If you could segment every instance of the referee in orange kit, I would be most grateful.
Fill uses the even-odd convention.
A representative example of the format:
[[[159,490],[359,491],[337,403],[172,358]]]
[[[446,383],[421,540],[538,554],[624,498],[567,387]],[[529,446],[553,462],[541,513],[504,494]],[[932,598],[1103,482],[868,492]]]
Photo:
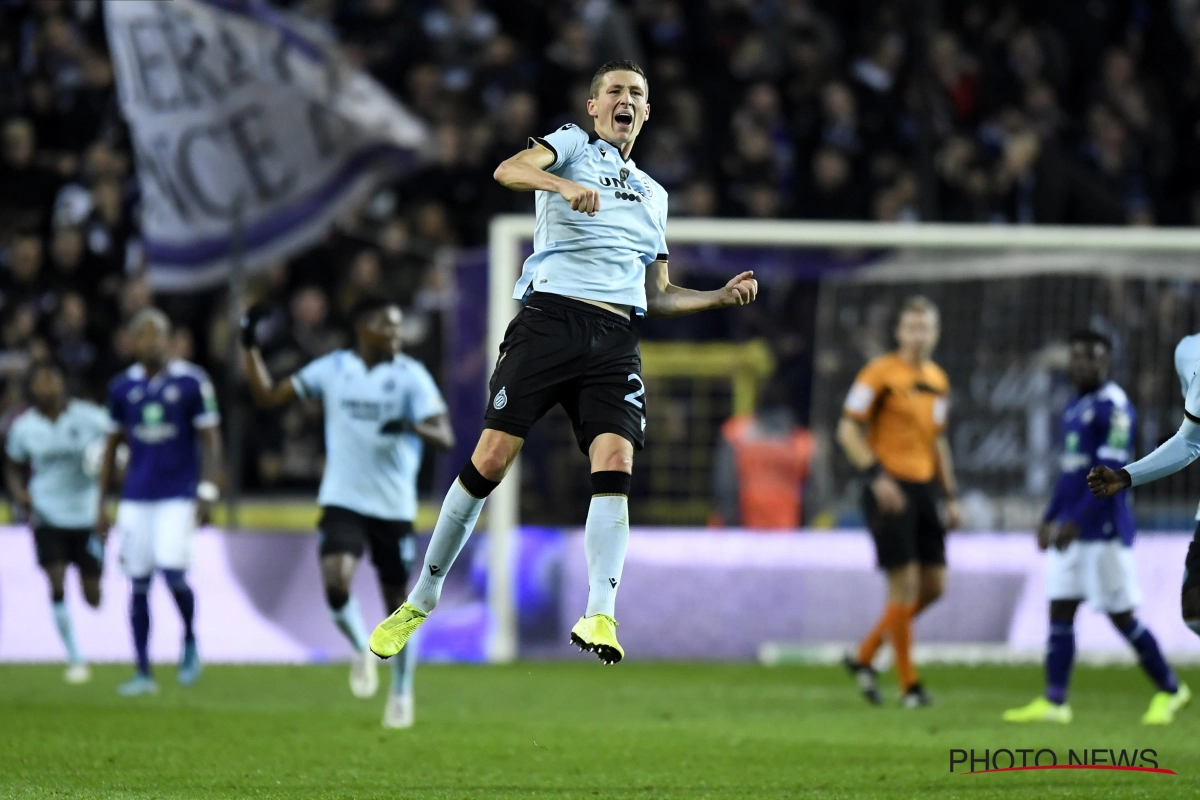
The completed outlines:
[[[948,405],[949,382],[943,370],[929,359],[941,332],[938,308],[924,296],[914,296],[903,302],[896,331],[897,350],[872,360],[860,371],[846,399],[836,438],[850,461],[868,479],[862,494],[862,508],[876,546],[878,563],[888,577],[888,603],[876,626],[863,640],[856,655],[847,654],[845,662],[867,700],[877,705],[882,702],[872,661],[885,637],[891,641],[904,708],[918,708],[931,703],[919,680],[911,656],[913,618],[940,597],[945,587],[945,528],[957,526],[956,484],[949,446],[944,436]],[[945,524],[939,512],[938,500],[945,497]]]

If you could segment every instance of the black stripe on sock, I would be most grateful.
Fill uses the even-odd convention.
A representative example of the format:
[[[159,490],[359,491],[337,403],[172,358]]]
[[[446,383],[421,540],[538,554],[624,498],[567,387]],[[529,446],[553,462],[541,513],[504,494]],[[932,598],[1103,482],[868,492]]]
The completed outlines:
[[[617,495],[628,496],[631,484],[631,474],[619,471],[601,471],[591,473],[593,496],[602,495]]]
[[[471,495],[477,499],[484,499],[498,486],[499,482],[489,480],[482,476],[470,460],[469,460],[460,473],[458,478],[464,489]]]

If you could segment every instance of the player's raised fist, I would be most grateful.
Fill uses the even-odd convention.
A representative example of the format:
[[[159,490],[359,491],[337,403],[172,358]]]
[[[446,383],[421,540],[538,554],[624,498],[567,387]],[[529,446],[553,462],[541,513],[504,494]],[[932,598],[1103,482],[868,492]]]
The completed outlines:
[[[260,302],[252,305],[242,317],[240,321],[240,335],[243,346],[248,349],[258,346],[256,331],[259,322],[271,314],[270,306],[265,303]]]
[[[593,216],[600,210],[600,194],[599,190],[568,181],[560,191],[560,195],[569,202],[573,210]]]
[[[1124,470],[1115,470],[1103,465],[1098,465],[1091,470],[1087,477],[1088,487],[1096,497],[1101,498],[1110,497],[1131,486],[1132,481],[1129,473]]]
[[[757,295],[758,283],[753,277],[754,273],[750,270],[733,277],[721,290],[723,305],[728,306],[741,306],[746,305],[754,301]]]

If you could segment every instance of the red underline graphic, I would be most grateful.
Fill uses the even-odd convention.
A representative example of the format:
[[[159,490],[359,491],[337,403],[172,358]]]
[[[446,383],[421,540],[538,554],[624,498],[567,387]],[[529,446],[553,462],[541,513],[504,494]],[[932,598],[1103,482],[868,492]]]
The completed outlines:
[[[1169,769],[1131,766],[1111,765],[1046,765],[1002,768],[961,773],[965,775],[972,775],[1014,771],[1067,769],[1084,770],[1111,770],[1143,772],[1173,775],[1178,775],[1175,771]]]

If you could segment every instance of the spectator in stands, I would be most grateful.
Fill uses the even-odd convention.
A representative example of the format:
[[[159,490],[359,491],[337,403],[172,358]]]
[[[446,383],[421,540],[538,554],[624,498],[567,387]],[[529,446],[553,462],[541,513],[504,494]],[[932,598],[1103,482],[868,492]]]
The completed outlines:
[[[53,171],[37,163],[37,144],[34,126],[27,117],[13,117],[3,124],[0,157],[0,230],[10,229],[20,225],[37,226],[44,224],[46,213],[60,182],[59,176]]]

